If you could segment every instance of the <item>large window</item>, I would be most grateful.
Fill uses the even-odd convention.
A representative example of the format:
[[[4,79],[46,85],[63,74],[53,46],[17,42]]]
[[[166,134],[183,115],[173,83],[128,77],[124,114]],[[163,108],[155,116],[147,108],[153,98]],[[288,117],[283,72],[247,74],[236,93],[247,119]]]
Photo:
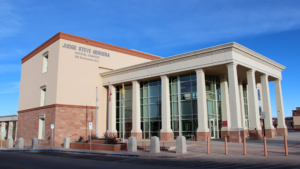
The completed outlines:
[[[143,133],[143,139],[147,139],[151,137],[152,136],[160,136],[161,124],[161,81],[159,80],[154,80],[156,81],[151,81],[141,82],[140,87],[140,99],[141,109],[141,126]]]
[[[131,134],[132,126],[132,85],[125,85],[124,89],[125,105],[125,138],[129,138]],[[122,88],[122,86],[117,86],[116,91],[117,91],[116,94],[116,128],[118,132],[118,138],[122,138],[123,136],[123,108],[124,106],[122,102],[122,97],[123,97],[121,92]]]
[[[38,139],[45,139],[45,115],[40,115],[39,118],[39,126],[38,135]]]
[[[219,77],[215,76],[207,75],[205,75],[206,88],[207,104],[207,108],[209,124],[209,128],[211,133],[211,138],[220,138],[220,130],[222,126],[221,107],[221,98],[220,81]]]
[[[174,133],[174,139],[179,135],[185,135],[187,139],[191,139],[197,136],[198,120],[197,113],[198,115],[197,100],[197,87],[196,74],[195,73],[179,76],[170,77],[170,93],[171,123],[172,121],[171,127]],[[208,120],[212,123],[209,123],[212,134],[212,138],[219,138],[219,134],[221,118],[220,116],[221,112],[221,97],[219,81],[218,77],[206,75],[206,90],[207,102]]]
[[[48,70],[48,51],[44,53],[43,56],[43,73],[47,72]]]
[[[41,106],[45,106],[46,104],[46,86],[42,86],[40,87],[41,91],[41,100],[40,104]]]

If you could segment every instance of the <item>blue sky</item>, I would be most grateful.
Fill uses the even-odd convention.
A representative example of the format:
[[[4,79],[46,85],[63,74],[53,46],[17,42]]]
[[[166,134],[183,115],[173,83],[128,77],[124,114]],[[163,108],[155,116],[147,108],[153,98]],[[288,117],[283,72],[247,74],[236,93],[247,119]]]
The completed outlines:
[[[287,67],[283,72],[282,89],[286,116],[291,116],[291,111],[300,106],[300,92],[299,88],[300,80],[299,58],[300,52],[300,0],[212,0],[208,1],[194,0],[166,0],[162,1],[148,0],[117,0],[113,1],[87,0],[75,1],[61,0],[42,1],[0,0],[0,115],[7,115],[16,114],[18,109],[19,86],[21,70],[21,59],[44,42],[60,31],[100,41],[165,57],[177,54],[234,41],[243,45]],[[276,108],[274,83],[270,83],[270,91],[273,116],[276,117]]]

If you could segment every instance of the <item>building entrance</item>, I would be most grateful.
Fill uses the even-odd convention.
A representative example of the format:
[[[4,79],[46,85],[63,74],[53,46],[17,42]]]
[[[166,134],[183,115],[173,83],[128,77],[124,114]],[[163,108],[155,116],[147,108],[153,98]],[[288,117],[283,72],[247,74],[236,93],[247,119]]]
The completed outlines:
[[[215,121],[214,119],[210,119],[209,122],[210,135],[212,139],[216,138],[216,134],[215,136],[216,132],[216,128]]]

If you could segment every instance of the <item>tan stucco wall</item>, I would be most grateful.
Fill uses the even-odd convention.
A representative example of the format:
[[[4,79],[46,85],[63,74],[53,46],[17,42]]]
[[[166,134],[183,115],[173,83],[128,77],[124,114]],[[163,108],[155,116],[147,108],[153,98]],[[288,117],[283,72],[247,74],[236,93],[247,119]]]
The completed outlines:
[[[128,66],[149,61],[145,59],[116,52],[98,48],[62,39],[59,39],[60,43],[58,69],[58,81],[57,88],[56,103],[61,104],[65,104],[95,106],[96,91],[96,87],[103,86],[100,82],[101,78],[99,74],[99,67],[103,68],[114,69]],[[109,53],[111,57],[107,57],[99,55],[99,59],[95,59],[100,62],[91,61],[78,58],[75,58],[75,52],[78,52],[78,46],[91,49],[92,52],[93,49]],[[76,51],[71,49],[64,48],[62,47],[65,43],[69,44],[76,45],[77,49]],[[87,56],[81,56],[87,58],[92,58]],[[102,93],[99,93],[99,97],[103,95]],[[85,52],[81,52],[81,53],[89,54]]]
[[[46,85],[46,105],[57,104],[92,106],[96,106],[96,87],[98,87],[99,104],[98,113],[98,135],[101,136],[106,131],[107,119],[107,88],[102,86],[102,79],[99,73],[101,73],[115,69],[150,61],[146,59],[117,52],[99,48],[63,39],[60,39],[22,64],[21,82],[19,104],[19,110],[23,110],[33,108],[40,107],[41,95],[41,86]],[[43,74],[43,53],[47,51],[49,52],[48,67],[48,71]],[[110,57],[93,54],[93,50],[96,50],[109,53]],[[69,49],[62,46],[66,43],[67,44],[76,45],[76,50]],[[91,49],[91,53],[78,51],[80,47]],[[75,58],[75,55],[80,56],[84,58],[93,59],[93,61],[77,58]],[[97,56],[100,58],[96,59],[88,56],[88,54]],[[76,51],[87,55],[86,56],[75,54]],[[99,61],[95,63],[94,59]]]
[[[58,52],[59,46],[59,42],[57,41],[46,48],[24,63],[22,64],[21,77],[20,85],[19,102],[19,110],[30,109],[28,108],[40,107],[41,93],[40,86],[46,85],[47,89],[46,100],[46,105],[54,104],[56,102],[57,80],[58,61],[59,51]],[[48,69],[47,73],[43,73],[43,53],[47,51],[49,52]]]
[[[300,116],[295,116],[293,117],[294,121],[294,125],[300,125]]]

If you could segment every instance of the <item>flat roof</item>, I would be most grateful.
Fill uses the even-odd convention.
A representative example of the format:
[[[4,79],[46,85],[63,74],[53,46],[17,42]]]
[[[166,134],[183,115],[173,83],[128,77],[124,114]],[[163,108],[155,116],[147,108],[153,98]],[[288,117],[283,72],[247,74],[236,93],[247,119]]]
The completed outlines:
[[[161,59],[162,57],[142,52],[113,45],[97,41],[81,37],[65,33],[61,32],[59,32],[34,50],[20,60],[22,60],[22,63],[24,63],[35,55],[43,50],[55,42],[60,39],[63,39],[79,43],[88,45],[105,49],[113,51],[130,55],[146,59],[153,60]]]

